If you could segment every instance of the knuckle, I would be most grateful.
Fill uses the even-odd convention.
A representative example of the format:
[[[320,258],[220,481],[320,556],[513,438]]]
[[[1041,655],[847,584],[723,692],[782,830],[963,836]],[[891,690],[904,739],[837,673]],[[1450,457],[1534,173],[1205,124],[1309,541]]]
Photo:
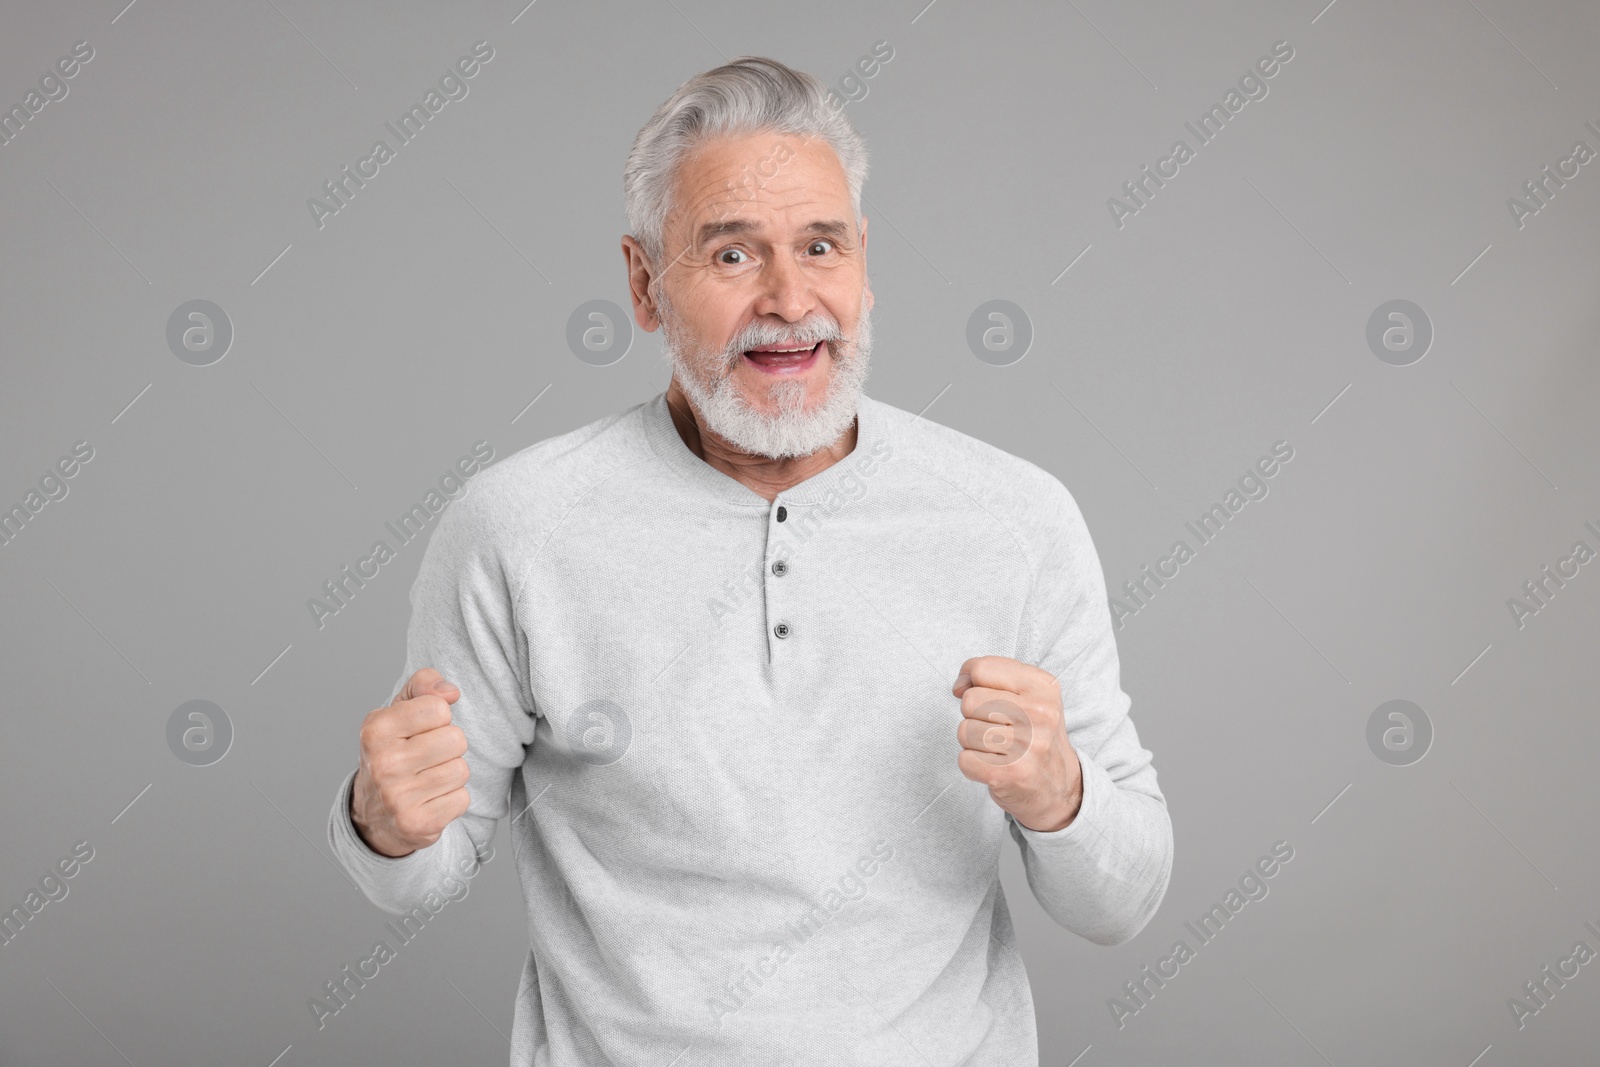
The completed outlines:
[[[972,711],[985,718],[998,717],[1013,722],[1018,716],[1019,708],[1013,700],[1003,697],[991,697],[981,699],[975,698],[972,707]]]

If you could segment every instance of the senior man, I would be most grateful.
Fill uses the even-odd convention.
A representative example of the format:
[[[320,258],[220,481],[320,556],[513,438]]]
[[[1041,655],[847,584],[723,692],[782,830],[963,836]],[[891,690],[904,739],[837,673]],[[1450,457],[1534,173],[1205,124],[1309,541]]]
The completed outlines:
[[[637,323],[662,332],[672,380],[654,399],[528,447],[485,471],[440,519],[420,563],[398,695],[363,721],[358,768],[344,781],[328,826],[333,851],[374,904],[396,915],[429,908],[487,853],[498,821],[508,817],[531,941],[514,1007],[512,1065],[915,1064],[1021,1067],[1038,1063],[1033,999],[997,871],[1005,836],[1018,843],[1033,895],[1059,925],[1103,946],[1131,939],[1155,913],[1170,878],[1173,831],[1153,765],[1129,717],[1098,557],[1073,496],[1042,467],[862,393],[871,347],[864,143],[815,78],[767,58],[743,57],[686,81],[637,135],[623,179],[631,234],[621,239]]]

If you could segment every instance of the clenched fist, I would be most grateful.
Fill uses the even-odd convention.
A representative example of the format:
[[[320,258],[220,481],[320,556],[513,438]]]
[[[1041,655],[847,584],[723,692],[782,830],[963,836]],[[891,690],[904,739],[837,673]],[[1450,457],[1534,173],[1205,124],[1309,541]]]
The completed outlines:
[[[1025,827],[1046,833],[1064,829],[1077,815],[1082,799],[1082,767],[1065,731],[1059,680],[1047,671],[1007,657],[979,656],[965,661],[951,692],[961,700],[962,721],[958,724],[958,767],[966,778],[987,785],[992,799]]]
[[[368,847],[382,855],[397,859],[436,842],[447,825],[467,810],[469,798],[466,787],[470,772],[463,757],[468,747],[465,733],[452,722],[450,705],[460,698],[460,690],[432,668],[421,668],[413,674],[391,704],[368,713],[361,728],[359,768],[352,787],[351,814],[354,827]]]

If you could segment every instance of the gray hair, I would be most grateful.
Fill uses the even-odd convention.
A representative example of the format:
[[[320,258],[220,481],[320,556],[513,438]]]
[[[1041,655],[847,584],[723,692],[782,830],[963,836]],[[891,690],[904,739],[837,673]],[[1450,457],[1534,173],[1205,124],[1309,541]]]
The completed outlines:
[[[860,219],[861,190],[869,168],[866,143],[843,113],[843,105],[818,78],[770,58],[745,55],[686,80],[639,131],[627,160],[624,175],[625,207],[631,229],[653,265],[663,264],[665,221],[670,211],[677,168],[685,157],[714,137],[768,131],[825,140],[837,155],[848,182],[855,221]]]

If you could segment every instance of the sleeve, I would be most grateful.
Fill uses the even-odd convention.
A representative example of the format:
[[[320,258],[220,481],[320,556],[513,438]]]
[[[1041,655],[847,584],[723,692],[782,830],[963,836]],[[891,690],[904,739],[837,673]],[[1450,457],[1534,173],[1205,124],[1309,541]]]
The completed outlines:
[[[431,534],[409,597],[411,608],[404,669],[384,700],[388,702],[415,670],[432,665],[462,693],[452,708],[452,720],[466,733],[469,806],[432,845],[396,859],[372,851],[355,831],[349,809],[355,770],[345,777],[330,816],[328,835],[334,855],[372,903],[393,915],[413,911],[433,893],[447,897],[446,885],[490,856],[497,821],[507,813],[509,786],[534,737],[535,716],[528,688],[528,651],[525,634],[515,618],[516,575],[507,572],[498,535],[505,532],[493,509],[495,481],[480,476],[462,497],[447,506]]]
[[[1008,814],[1008,829],[1021,850],[1028,883],[1039,904],[1059,925],[1100,945],[1118,945],[1134,937],[1156,912],[1169,884],[1173,854],[1173,829],[1149,750],[1142,747],[1129,713],[1131,700],[1121,687],[1119,662],[1100,562],[1080,509],[1065,487],[1053,479],[1055,500],[1042,559],[1025,615],[1027,661],[1055,675],[1060,682],[1065,729],[1082,766],[1082,806],[1072,822],[1059,831],[1043,832],[1024,827]]]

